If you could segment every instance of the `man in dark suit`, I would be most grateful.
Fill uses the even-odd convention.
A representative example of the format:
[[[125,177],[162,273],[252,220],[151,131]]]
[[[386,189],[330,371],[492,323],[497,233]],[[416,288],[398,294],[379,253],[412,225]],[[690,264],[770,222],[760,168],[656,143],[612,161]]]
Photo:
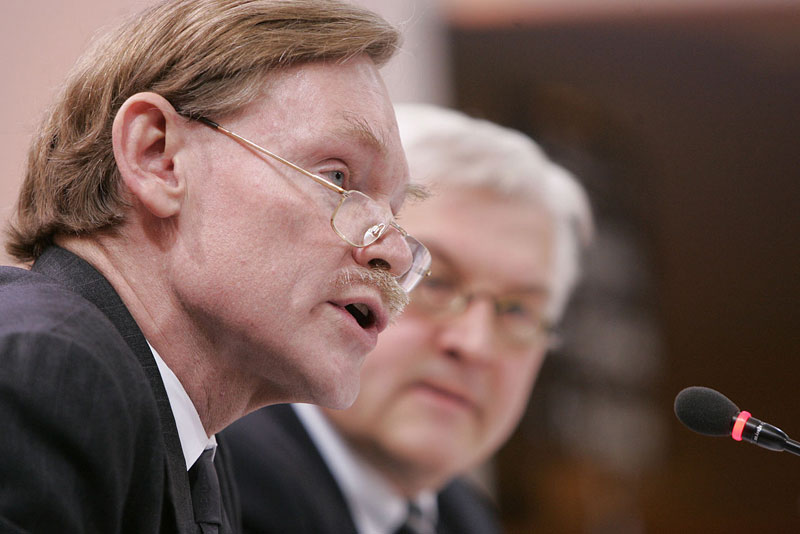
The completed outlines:
[[[250,411],[271,403],[303,401],[341,409],[355,398],[362,360],[430,263],[426,249],[392,220],[408,192],[408,172],[391,106],[377,68],[395,52],[397,31],[371,12],[333,0],[178,0],[156,5],[99,40],[77,64],[35,138],[6,249],[31,269],[0,267],[0,530],[15,532],[230,532],[239,530],[238,504],[220,430]]]
[[[403,214],[404,226],[423,238],[433,254],[432,273],[416,287],[406,312],[389,328],[363,366],[360,394],[351,408],[337,411],[304,404],[266,407],[238,421],[223,433],[229,441],[243,505],[243,522],[246,532],[388,534],[393,532],[487,534],[499,529],[491,504],[461,477],[488,459],[506,440],[521,418],[540,367],[578,275],[578,259],[591,234],[591,214],[583,190],[565,170],[551,162],[531,140],[520,133],[449,110],[429,106],[397,105],[398,124],[412,174],[434,192],[426,202],[408,205]]]

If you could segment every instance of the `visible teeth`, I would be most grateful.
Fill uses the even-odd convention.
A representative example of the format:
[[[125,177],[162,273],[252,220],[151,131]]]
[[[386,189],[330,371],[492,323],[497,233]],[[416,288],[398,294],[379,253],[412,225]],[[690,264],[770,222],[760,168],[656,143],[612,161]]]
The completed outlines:
[[[368,306],[362,303],[357,303],[353,305],[356,309],[365,316],[369,315],[369,310]]]

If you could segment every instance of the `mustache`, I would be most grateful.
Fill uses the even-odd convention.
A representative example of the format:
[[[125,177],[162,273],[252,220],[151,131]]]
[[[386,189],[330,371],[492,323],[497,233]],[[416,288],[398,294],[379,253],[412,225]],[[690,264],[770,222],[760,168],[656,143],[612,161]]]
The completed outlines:
[[[383,302],[387,308],[391,319],[396,318],[403,311],[410,301],[409,295],[389,272],[383,269],[376,268],[374,269],[351,269],[344,271],[339,274],[334,282],[336,287],[345,287],[354,284],[360,284],[370,286],[379,291]]]

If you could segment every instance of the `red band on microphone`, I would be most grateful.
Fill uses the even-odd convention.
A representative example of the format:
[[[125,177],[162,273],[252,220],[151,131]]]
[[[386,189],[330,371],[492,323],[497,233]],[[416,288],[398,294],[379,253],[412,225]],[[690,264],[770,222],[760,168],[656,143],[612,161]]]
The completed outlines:
[[[741,441],[744,428],[747,421],[751,416],[750,412],[745,411],[741,411],[738,415],[734,424],[732,432],[732,438],[737,441]]]

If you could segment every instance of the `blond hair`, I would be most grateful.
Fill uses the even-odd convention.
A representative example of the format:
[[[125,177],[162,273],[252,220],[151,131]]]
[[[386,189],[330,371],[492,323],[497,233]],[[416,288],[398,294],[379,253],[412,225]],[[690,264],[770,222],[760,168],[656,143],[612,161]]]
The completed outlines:
[[[85,234],[121,223],[129,206],[113,155],[111,131],[115,114],[126,99],[142,90],[160,94],[184,115],[218,117],[238,110],[258,98],[268,71],[313,61],[340,61],[366,53],[379,67],[393,55],[399,44],[398,31],[374,13],[337,0],[175,0],[155,5],[95,42],[72,69],[53,107],[49,111],[29,149],[26,175],[18,199],[15,219],[8,229],[7,251],[24,262],[37,258],[57,234]]]

